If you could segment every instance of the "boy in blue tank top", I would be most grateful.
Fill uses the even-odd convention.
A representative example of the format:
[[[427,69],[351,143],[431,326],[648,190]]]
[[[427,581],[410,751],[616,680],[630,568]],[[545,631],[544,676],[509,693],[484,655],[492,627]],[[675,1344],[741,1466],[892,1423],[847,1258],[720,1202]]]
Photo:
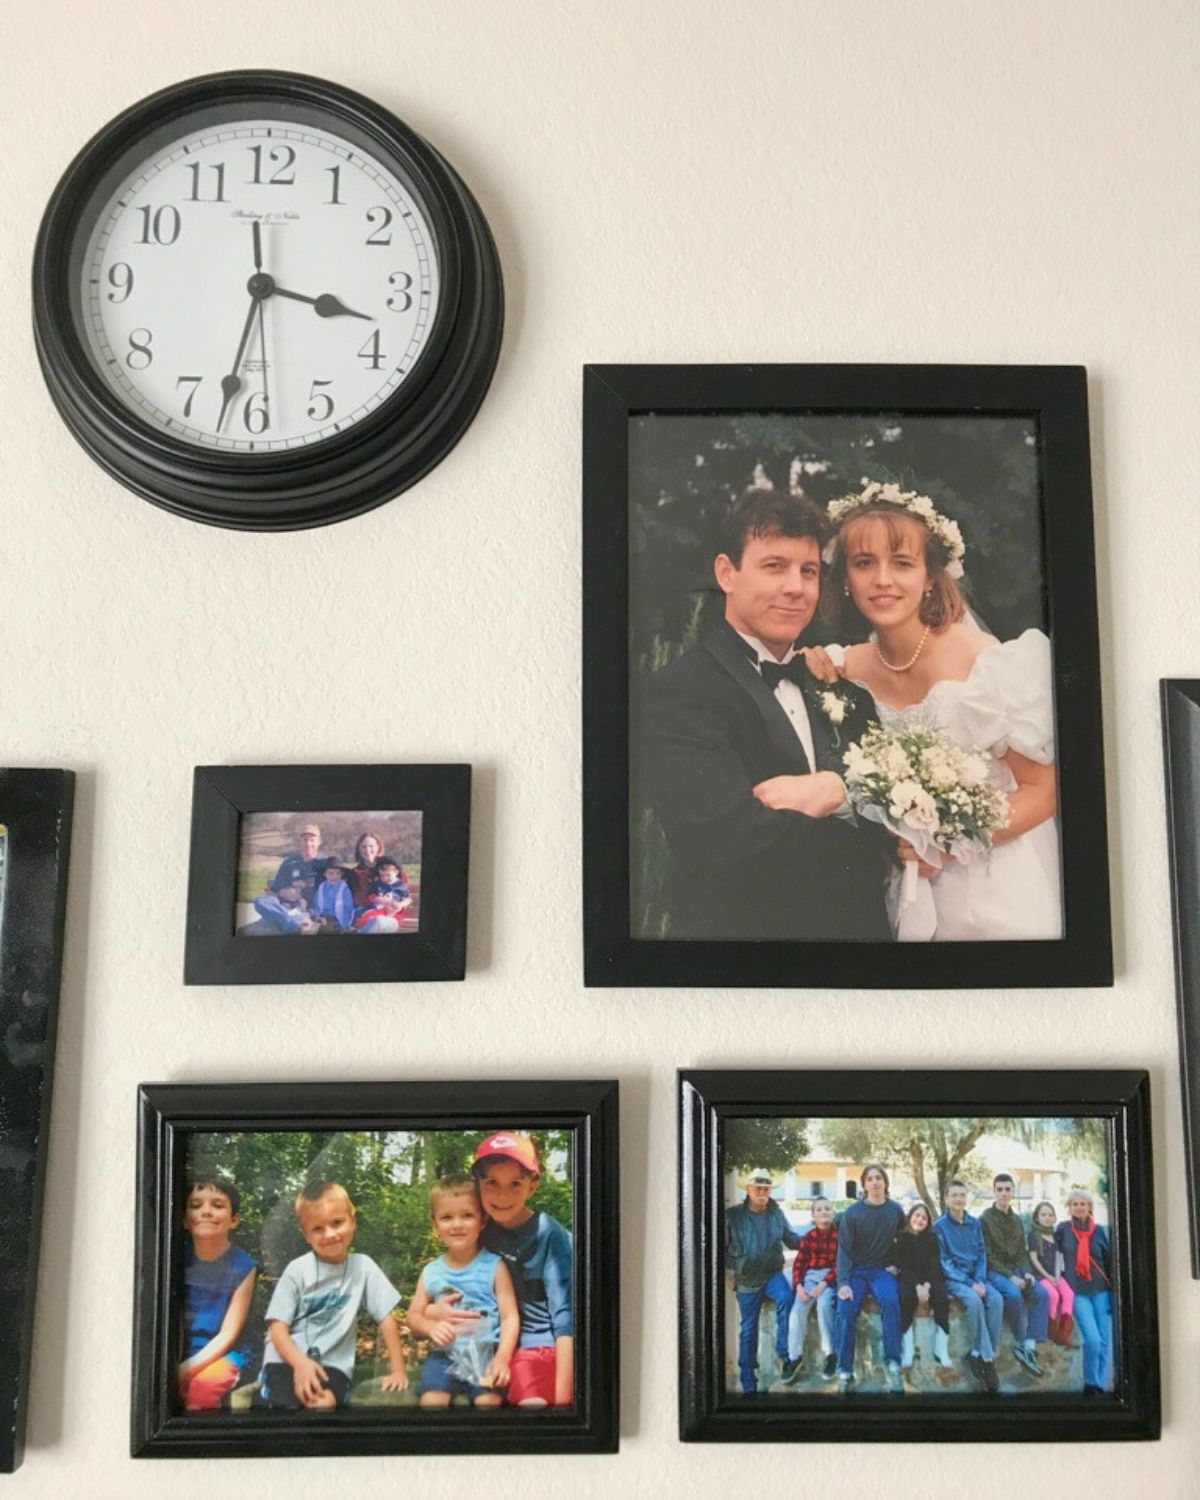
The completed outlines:
[[[503,1398],[495,1388],[508,1385],[510,1366],[520,1331],[520,1317],[512,1279],[500,1256],[480,1246],[484,1215],[475,1178],[461,1174],[440,1178],[429,1194],[435,1232],[446,1251],[423,1267],[407,1315],[409,1329],[435,1342],[421,1369],[421,1407],[448,1407],[455,1395],[465,1395],[478,1407],[502,1405]],[[449,1293],[458,1293],[458,1307],[476,1315],[469,1321],[430,1320],[424,1315],[430,1303]]]
[[[190,1238],[184,1252],[184,1358],[176,1371],[180,1394],[185,1410],[216,1410],[238,1383],[248,1355],[243,1336],[256,1282],[257,1264],[247,1252],[231,1242],[231,1234],[239,1223],[240,1201],[236,1187],[223,1176],[194,1173],[185,1202],[184,1225]]]

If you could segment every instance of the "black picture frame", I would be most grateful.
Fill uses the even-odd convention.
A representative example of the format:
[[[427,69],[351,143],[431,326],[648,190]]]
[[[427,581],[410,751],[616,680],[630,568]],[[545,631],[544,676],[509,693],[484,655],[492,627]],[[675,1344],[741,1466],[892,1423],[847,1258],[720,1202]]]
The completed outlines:
[[[471,769],[467,764],[197,767],[194,774],[184,984],[336,983],[461,980],[465,975]],[[241,814],[259,811],[284,812],[323,808],[348,811],[384,808],[422,811],[422,900],[419,930],[373,941],[299,941],[285,936],[260,938],[234,935],[234,918]]]
[[[595,365],[585,367],[583,385],[583,710],[584,976],[588,986],[679,986],[942,988],[1110,986],[1113,976],[1086,376],[1082,367],[903,365]],[[1063,893],[1063,935],[1060,939],[929,943],[746,941],[633,937],[631,933],[630,662],[630,424],[646,415],[740,414],[1026,415],[1037,422],[1049,631],[1053,642]]]
[[[0,1449],[0,1474],[14,1471],[23,1460],[43,1201],[46,1176],[75,779],[72,771],[52,769],[0,769],[0,823],[5,829],[0,915],[0,1035],[6,1040],[0,1055],[0,1191],[4,1206],[0,1234]]]
[[[618,1208],[618,1083],[612,1080],[486,1081],[451,1082],[286,1083],[189,1085],[143,1084],[138,1090],[138,1154],[131,1444],[133,1457],[219,1457],[431,1453],[609,1453],[618,1448],[619,1213]],[[449,1408],[443,1411],[349,1408],[318,1416],[303,1411],[181,1412],[174,1408],[174,1363],[180,1329],[178,1289],[183,1255],[181,1200],[187,1132],[208,1130],[497,1129],[518,1118],[530,1129],[572,1129],[575,1133],[576,1405],[569,1411]]]
[[[1158,1438],[1161,1425],[1149,1077],[1145,1071],[871,1071],[682,1070],[678,1076],[680,1198],[680,1437],[687,1442],[836,1441],[863,1442],[1110,1441]],[[932,1397],[760,1395],[752,1401],[725,1394],[721,1308],[724,1294],[722,1143],[724,1122],[735,1116],[943,1114],[976,1113],[990,1106],[1007,1115],[1098,1115],[1107,1120],[1111,1169],[1109,1185],[1118,1384],[1111,1400],[1091,1401],[1081,1394],[955,1395]]]
[[[1174,954],[1192,1279],[1200,1279],[1200,918],[1200,776],[1200,679],[1161,679],[1160,684]]]

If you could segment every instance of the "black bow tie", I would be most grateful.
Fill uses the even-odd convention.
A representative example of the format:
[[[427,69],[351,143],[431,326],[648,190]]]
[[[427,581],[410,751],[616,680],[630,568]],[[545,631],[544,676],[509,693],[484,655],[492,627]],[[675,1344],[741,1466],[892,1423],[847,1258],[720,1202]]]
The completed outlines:
[[[763,680],[770,691],[774,691],[782,681],[789,680],[802,689],[810,679],[810,675],[802,657],[798,656],[785,664],[767,660],[758,662]]]

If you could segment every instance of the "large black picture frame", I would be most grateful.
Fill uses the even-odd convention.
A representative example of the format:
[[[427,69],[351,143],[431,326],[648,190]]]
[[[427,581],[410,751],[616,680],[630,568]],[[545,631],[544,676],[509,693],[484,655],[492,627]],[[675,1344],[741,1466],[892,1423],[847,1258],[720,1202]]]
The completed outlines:
[[[75,777],[72,771],[47,769],[1,769],[0,774],[0,823],[5,829],[0,932],[0,1098],[0,1388],[0,1473],[13,1472],[23,1459],[43,1200],[45,1188]]]
[[[893,365],[587,365],[583,385],[583,717],[584,975],[590,986],[734,986],[927,988],[1105,986],[1113,981],[1086,373],[1081,367]],[[1064,931],[1061,939],[930,943],[738,941],[633,937],[631,929],[630,668],[630,425],[638,416],[738,414],[1028,415],[1037,425],[1049,634],[1053,643]]]
[[[680,1254],[680,1435],[684,1441],[938,1441],[1108,1441],[1158,1438],[1161,1425],[1149,1077],[1144,1071],[828,1071],[686,1070],[679,1072]],[[730,1117],[976,1114],[991,1108],[1005,1114],[1049,1117],[1095,1115],[1107,1119],[1114,1303],[1113,1345],[1120,1374],[1112,1399],[1090,1401],[1081,1394],[958,1395],[918,1398],[759,1395],[753,1401],[725,1394],[721,1308],[723,1295],[723,1126]]]
[[[1200,732],[1200,679],[1163,679],[1160,684],[1165,765],[1167,820],[1178,1023],[1192,1277],[1200,1280],[1200,917]]]
[[[287,1083],[187,1085],[143,1084],[138,1091],[138,1153],[131,1446],[134,1457],[233,1457],[299,1455],[437,1453],[606,1453],[618,1450],[619,1342],[618,1084],[611,1080],[449,1082]],[[531,1129],[573,1129],[575,1136],[574,1197],[575,1252],[576,1404],[564,1412],[513,1408],[424,1410],[343,1409],[325,1415],[299,1411],[181,1412],[175,1399],[175,1365],[180,1333],[179,1287],[183,1260],[182,1201],[186,1135],[193,1131],[499,1129],[516,1119]]]
[[[184,973],[184,984],[334,983],[463,979],[465,975],[471,770],[467,764],[421,765],[389,765],[196,767],[194,777],[191,850]],[[247,938],[234,933],[240,822],[243,813],[301,811],[318,807],[348,811],[387,808],[422,811],[421,917],[418,931],[375,940],[309,941],[286,937]]]

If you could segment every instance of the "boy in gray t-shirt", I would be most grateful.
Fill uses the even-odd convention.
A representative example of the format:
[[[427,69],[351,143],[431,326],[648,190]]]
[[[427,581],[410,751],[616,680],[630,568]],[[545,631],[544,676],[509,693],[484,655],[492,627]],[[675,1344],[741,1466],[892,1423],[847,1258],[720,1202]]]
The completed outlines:
[[[356,1325],[361,1306],[379,1323],[390,1370],[380,1383],[383,1391],[403,1391],[408,1384],[399,1329],[392,1313],[401,1297],[369,1255],[350,1253],[356,1222],[356,1211],[343,1185],[325,1181],[305,1189],[296,1197],[295,1206],[302,1234],[312,1249],[286,1266],[274,1290],[266,1314],[268,1330],[262,1374],[262,1397],[271,1406],[331,1409],[347,1402],[354,1370]]]

